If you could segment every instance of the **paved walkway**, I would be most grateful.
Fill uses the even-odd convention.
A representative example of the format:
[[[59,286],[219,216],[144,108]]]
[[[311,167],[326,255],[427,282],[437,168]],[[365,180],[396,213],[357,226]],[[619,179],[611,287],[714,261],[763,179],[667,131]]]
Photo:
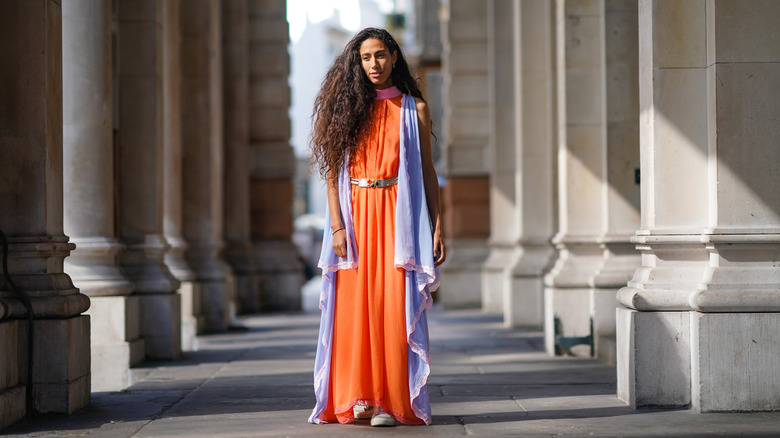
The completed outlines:
[[[305,422],[313,405],[312,372],[318,317],[313,315],[269,315],[245,317],[242,321],[250,330],[200,338],[200,350],[178,362],[150,364],[138,370],[139,382],[123,392],[93,394],[92,406],[70,417],[48,417],[26,420],[0,432],[14,436],[45,437],[55,436],[124,437],[359,437],[398,435],[435,436],[693,436],[780,436],[780,413],[696,414],[686,410],[632,410],[616,400],[614,369],[592,360],[550,357],[542,352],[541,332],[502,329],[499,318],[476,311],[431,311],[430,316],[433,368],[429,384],[434,426],[372,428],[364,422],[350,425],[312,425]]]

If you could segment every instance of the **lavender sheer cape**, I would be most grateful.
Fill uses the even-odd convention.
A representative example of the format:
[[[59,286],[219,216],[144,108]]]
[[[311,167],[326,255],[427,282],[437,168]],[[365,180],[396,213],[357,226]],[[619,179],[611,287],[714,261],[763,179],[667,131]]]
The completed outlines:
[[[430,370],[429,344],[426,311],[432,304],[431,292],[439,287],[439,271],[434,267],[432,234],[423,181],[416,105],[413,97],[404,95],[402,99],[400,131],[400,149],[395,228],[395,266],[405,270],[405,303],[410,403],[415,414],[427,424],[431,424],[431,413],[427,390],[427,380]],[[356,269],[358,258],[352,216],[349,167],[346,159],[339,176],[339,195],[342,218],[347,237],[347,258],[340,258],[333,252],[330,228],[330,215],[326,214],[327,219],[319,265],[322,270],[322,286],[319,306],[322,311],[314,370],[314,384],[316,404],[308,421],[314,423],[324,423],[322,415],[327,405],[331,362],[331,352],[336,284],[336,272],[340,269]]]

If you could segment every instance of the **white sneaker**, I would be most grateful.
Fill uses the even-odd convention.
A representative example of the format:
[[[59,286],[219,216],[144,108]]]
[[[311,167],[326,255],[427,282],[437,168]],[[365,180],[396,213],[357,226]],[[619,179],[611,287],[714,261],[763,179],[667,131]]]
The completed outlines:
[[[384,427],[395,426],[395,421],[393,417],[389,414],[384,411],[380,406],[375,409],[369,425],[376,427]]]
[[[354,405],[353,408],[353,412],[354,418],[360,420],[367,419],[371,418],[374,410],[374,406],[368,406]]]

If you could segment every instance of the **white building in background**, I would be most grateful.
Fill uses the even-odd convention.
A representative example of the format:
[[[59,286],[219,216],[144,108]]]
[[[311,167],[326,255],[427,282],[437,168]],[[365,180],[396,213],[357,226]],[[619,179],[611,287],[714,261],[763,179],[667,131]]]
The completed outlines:
[[[316,1],[317,7],[310,9],[306,6],[315,4],[304,0],[289,0],[288,7],[291,33],[290,44],[291,66],[290,83],[292,91],[290,114],[292,129],[291,142],[298,160],[298,174],[296,180],[296,214],[309,213],[318,218],[323,217],[326,209],[326,196],[323,182],[313,171],[309,179],[308,164],[310,155],[308,141],[311,128],[311,118],[313,103],[325,74],[336,56],[342,51],[346,44],[358,30],[367,27],[383,27],[385,23],[385,12],[388,6],[386,1],[371,0],[335,1],[331,2],[332,6],[324,6],[331,11],[329,16],[322,16],[324,2]],[[305,14],[305,24],[296,23]],[[297,9],[299,5],[306,10],[302,15]]]

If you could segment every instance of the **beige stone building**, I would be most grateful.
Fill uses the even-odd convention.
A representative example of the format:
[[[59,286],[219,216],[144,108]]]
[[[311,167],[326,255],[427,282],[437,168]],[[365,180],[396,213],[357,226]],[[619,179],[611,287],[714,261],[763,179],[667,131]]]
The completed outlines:
[[[551,353],[593,354],[616,365],[619,398],[632,406],[690,406],[698,412],[774,410],[780,408],[780,265],[780,108],[776,94],[780,86],[780,2],[773,0],[448,0],[441,3],[442,32],[444,213],[449,252],[438,302],[447,307],[477,306],[503,314],[506,325],[544,328],[545,347]],[[131,367],[144,359],[174,359],[195,346],[196,334],[226,330],[237,313],[299,308],[302,270],[291,240],[294,159],[290,145],[286,3],[282,0],[10,0],[0,2],[0,224],[3,268],[0,283],[0,429],[30,413],[71,413],[89,404],[91,390],[118,390],[132,383]]]
[[[194,346],[195,334],[227,330],[237,312],[299,308],[302,271],[291,242],[293,153],[289,145],[288,28],[284,0],[121,0],[11,0],[0,4],[0,229],[3,235],[3,276],[0,280],[0,429],[29,413],[71,413],[89,404],[91,391],[119,390],[131,384],[130,367],[145,359],[175,359]]]
[[[769,410],[780,409],[780,369],[772,365],[780,355],[780,171],[780,109],[777,91],[780,87],[780,2],[772,0],[448,0],[444,6],[444,69],[446,89],[446,230],[450,251],[439,296],[446,306],[479,303],[486,311],[503,313],[506,325],[544,327],[545,347],[551,353],[592,354],[617,365],[618,397],[632,406],[692,406],[696,411]]]

